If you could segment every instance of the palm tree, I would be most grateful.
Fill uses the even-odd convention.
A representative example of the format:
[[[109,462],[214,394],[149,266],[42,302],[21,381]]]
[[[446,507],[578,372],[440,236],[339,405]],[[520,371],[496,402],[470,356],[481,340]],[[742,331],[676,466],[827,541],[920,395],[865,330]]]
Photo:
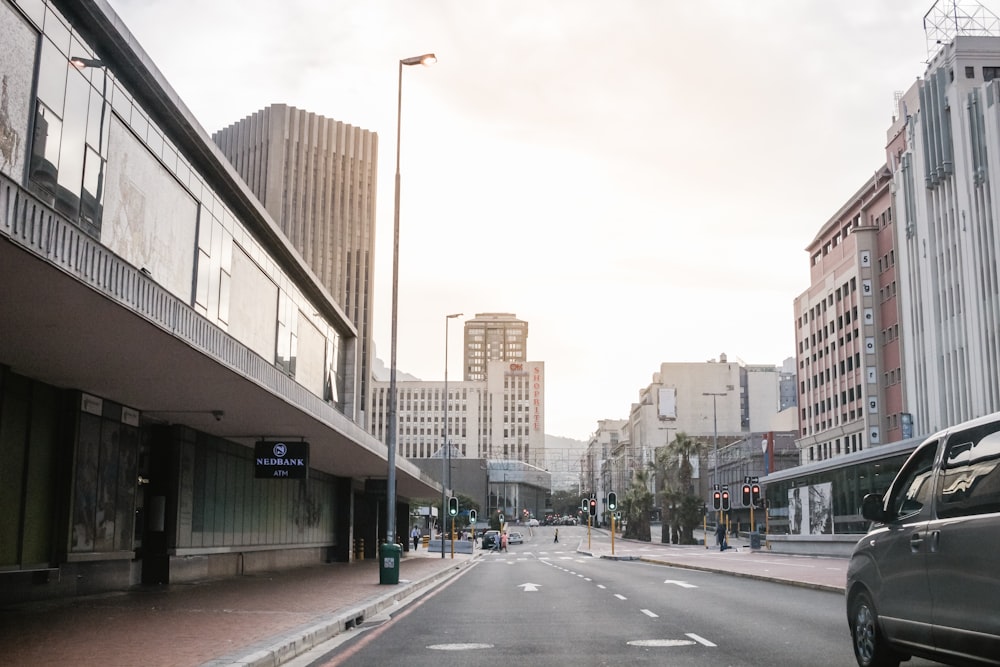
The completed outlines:
[[[704,503],[695,494],[692,482],[693,472],[691,457],[700,458],[704,446],[682,432],[678,432],[674,440],[665,447],[657,450],[655,463],[661,496],[661,509],[663,516],[663,534],[661,540],[665,543],[669,542],[672,534],[675,541],[684,544],[694,544],[693,531],[701,516],[701,509]]]
[[[648,473],[644,470],[636,470],[631,485],[627,490],[622,506],[623,516],[627,517],[626,529],[623,534],[623,538],[634,539],[647,542],[651,541],[650,520],[650,513],[653,503],[653,496],[648,489]]]

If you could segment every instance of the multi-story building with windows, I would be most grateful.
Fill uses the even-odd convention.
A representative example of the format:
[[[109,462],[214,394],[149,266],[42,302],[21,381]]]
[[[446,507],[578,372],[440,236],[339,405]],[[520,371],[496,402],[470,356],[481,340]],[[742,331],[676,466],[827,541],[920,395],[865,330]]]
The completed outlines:
[[[513,313],[479,313],[472,319],[466,321],[464,335],[464,380],[486,380],[489,361],[499,361],[522,363],[527,361],[527,346],[528,322],[517,319]]]
[[[540,468],[544,467],[544,400],[545,362],[518,362],[492,361],[487,366],[489,379],[478,381],[448,382],[447,430],[444,425],[444,381],[398,381],[397,444],[399,454],[412,460],[440,456],[446,431],[452,454],[466,458],[520,461]],[[388,423],[388,382],[376,380],[373,384],[371,412],[373,433],[385,442]]]
[[[358,413],[359,332],[104,0],[5,0],[0,5],[0,352],[0,603],[117,590],[139,583],[168,583],[355,558],[361,542],[370,558],[380,542],[407,534],[407,499],[440,493],[440,487],[405,459],[397,460],[396,523],[385,526],[388,450],[352,417]]]
[[[283,104],[274,104],[214,133],[213,139],[326,289],[334,298],[357,329],[359,345],[356,382],[360,388],[359,408],[366,406],[373,348],[372,331],[373,268],[377,171],[377,135],[373,132]],[[358,421],[365,424],[364,415],[357,415]]]
[[[902,413],[901,404],[887,405],[883,382],[884,338],[879,335],[883,310],[891,310],[895,303],[894,290],[879,286],[887,278],[878,271],[882,255],[891,258],[892,250],[883,246],[880,255],[879,234],[892,220],[891,180],[886,167],[880,167],[822,228],[809,246],[811,286],[795,300],[797,359],[799,387],[799,445],[802,464],[849,454],[885,442],[886,433],[881,415]]]
[[[1000,410],[1000,235],[997,231],[1000,220],[1000,171],[997,160],[1000,149],[1000,36],[974,36],[953,33],[940,36],[925,73],[907,95],[901,118],[905,140],[890,146],[890,162],[897,200],[895,263],[901,309],[903,393],[914,435],[929,433],[952,424]]]

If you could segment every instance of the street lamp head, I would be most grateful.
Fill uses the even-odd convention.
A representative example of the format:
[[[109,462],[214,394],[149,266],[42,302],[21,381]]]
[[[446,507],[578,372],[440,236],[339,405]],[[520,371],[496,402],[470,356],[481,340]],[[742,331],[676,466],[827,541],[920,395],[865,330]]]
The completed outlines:
[[[445,317],[448,319],[450,319],[459,317],[463,315],[463,313],[457,313],[453,314],[450,314]]]
[[[78,56],[73,56],[68,59],[70,64],[80,70],[92,67],[103,67],[105,66],[103,61],[99,59],[95,59]]]
[[[430,53],[419,56],[407,58],[400,60],[401,65],[411,66],[416,65],[422,65],[429,66],[437,62],[436,54]]]

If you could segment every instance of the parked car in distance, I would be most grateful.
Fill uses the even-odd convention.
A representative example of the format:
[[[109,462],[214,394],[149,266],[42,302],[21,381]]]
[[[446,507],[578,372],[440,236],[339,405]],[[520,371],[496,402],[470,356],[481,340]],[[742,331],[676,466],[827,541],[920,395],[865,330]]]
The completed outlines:
[[[1000,615],[995,613],[1000,587],[996,561],[1000,548],[1000,412],[937,432],[918,446],[904,464],[883,497],[871,493],[863,499],[862,515],[874,524],[855,547],[848,568],[846,587],[846,610],[856,660],[861,667],[896,666],[913,655],[954,664],[1000,664]]]
[[[500,533],[496,530],[488,530],[483,534],[482,541],[482,549],[486,550],[489,549],[499,549],[500,545]]]
[[[528,521],[527,525],[530,527],[537,527],[539,526],[539,522],[537,519],[533,518]]]
[[[508,535],[508,544],[523,544],[524,540],[522,532],[512,531]]]

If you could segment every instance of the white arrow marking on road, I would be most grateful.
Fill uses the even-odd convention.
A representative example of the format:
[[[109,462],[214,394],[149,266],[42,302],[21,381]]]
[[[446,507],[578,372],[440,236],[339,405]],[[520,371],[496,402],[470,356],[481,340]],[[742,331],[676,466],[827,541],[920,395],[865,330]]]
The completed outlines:
[[[523,592],[538,592],[540,585],[531,583],[525,583],[517,586],[523,588]]]
[[[697,586],[692,584],[688,584],[687,582],[676,580],[666,580],[662,583],[669,584],[674,584],[684,588],[697,588]]]

